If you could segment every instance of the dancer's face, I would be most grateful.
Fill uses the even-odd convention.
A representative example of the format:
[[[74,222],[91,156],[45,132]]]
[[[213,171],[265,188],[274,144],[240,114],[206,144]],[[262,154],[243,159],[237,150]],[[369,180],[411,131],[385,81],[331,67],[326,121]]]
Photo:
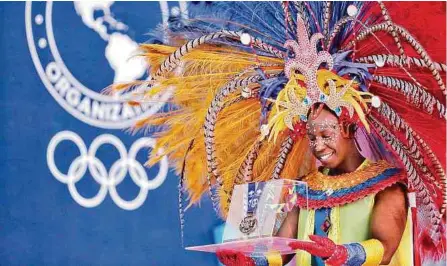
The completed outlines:
[[[317,117],[310,116],[307,126],[307,134],[312,152],[317,159],[321,162],[324,167],[332,168],[336,168],[344,161],[347,156],[348,150],[348,146],[352,144],[349,138],[343,137],[342,130],[337,117],[327,110],[323,109],[318,115]]]

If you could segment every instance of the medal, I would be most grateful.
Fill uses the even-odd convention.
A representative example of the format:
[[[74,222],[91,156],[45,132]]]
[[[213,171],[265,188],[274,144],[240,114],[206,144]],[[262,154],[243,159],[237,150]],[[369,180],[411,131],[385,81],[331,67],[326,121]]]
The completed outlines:
[[[239,230],[243,233],[248,235],[250,234],[256,229],[257,225],[257,220],[255,216],[251,214],[249,214],[245,217],[244,217],[239,226]]]

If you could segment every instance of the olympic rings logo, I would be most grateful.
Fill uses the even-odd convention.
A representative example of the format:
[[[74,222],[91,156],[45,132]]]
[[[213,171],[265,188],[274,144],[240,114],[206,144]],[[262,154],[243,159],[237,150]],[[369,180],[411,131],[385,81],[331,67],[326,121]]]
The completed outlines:
[[[143,204],[147,197],[148,191],[158,188],[165,181],[168,171],[168,160],[165,155],[159,163],[159,172],[155,178],[149,180],[143,165],[135,159],[137,154],[143,147],[155,148],[155,139],[147,137],[141,138],[132,144],[129,152],[118,137],[108,134],[104,134],[95,138],[88,149],[80,136],[73,132],[69,131],[61,131],[54,136],[50,141],[47,150],[47,161],[49,169],[55,178],[68,186],[68,190],[75,201],[82,206],[89,208],[95,207],[102,203],[109,192],[112,199],[116,205],[125,210],[134,210],[138,208]],[[55,148],[63,141],[71,141],[77,146],[80,152],[79,156],[73,160],[69,167],[67,174],[62,173],[55,164]],[[78,191],[75,184],[82,179],[88,170],[93,178],[100,186],[98,193],[94,196],[90,198],[83,197]],[[108,171],[100,159],[96,158],[96,153],[99,147],[104,144],[112,144],[118,151],[121,158],[114,162]],[[135,184],[140,187],[139,193],[133,200],[127,201],[122,198],[118,193],[116,187],[126,178],[127,172]]]

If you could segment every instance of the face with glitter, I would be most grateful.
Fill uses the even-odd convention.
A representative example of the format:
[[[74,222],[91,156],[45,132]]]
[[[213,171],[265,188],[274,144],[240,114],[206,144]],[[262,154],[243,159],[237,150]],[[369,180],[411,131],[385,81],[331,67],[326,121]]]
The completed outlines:
[[[341,165],[347,157],[349,148],[349,145],[352,145],[352,139],[345,137],[339,124],[338,117],[326,109],[322,109],[318,114],[314,116],[310,115],[307,127],[307,137],[308,137],[311,149],[315,157],[321,162],[324,167],[334,169]]]

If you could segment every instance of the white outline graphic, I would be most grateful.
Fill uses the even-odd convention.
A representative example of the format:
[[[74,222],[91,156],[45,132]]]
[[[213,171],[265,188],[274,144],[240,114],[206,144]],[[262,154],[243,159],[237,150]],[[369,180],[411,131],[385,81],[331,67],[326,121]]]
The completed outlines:
[[[155,148],[155,139],[147,137],[141,138],[134,142],[128,152],[122,142],[115,136],[108,134],[99,135],[93,141],[88,149],[80,136],[71,131],[61,131],[54,136],[49,142],[47,150],[47,163],[50,170],[54,177],[59,181],[67,185],[70,193],[74,200],[83,207],[91,208],[100,205],[105,198],[108,192],[116,205],[125,210],[134,210],[140,207],[146,199],[149,190],[153,190],[159,187],[165,181],[168,171],[168,160],[165,155],[159,163],[159,171],[156,177],[150,180],[149,179],[143,165],[135,159],[137,154],[143,147]],[[79,148],[80,155],[71,162],[67,174],[61,172],[56,165],[54,156],[56,148],[63,141],[71,141]],[[96,153],[99,147],[105,144],[109,144],[115,147],[118,151],[121,158],[113,163],[108,172],[101,160],[96,157]],[[85,198],[77,190],[76,185],[85,175],[88,170],[96,183],[100,185],[98,193],[91,198]],[[116,187],[126,178],[127,172],[135,184],[140,187],[139,193],[133,200],[127,201],[122,198],[118,193]]]
[[[52,28],[52,1],[45,2],[45,7],[44,14],[37,14],[38,18],[33,19],[32,7],[33,3],[27,0],[25,8],[25,20],[27,40],[31,56],[39,76],[47,89],[52,96],[65,110],[76,118],[90,125],[97,127],[111,129],[118,129],[130,127],[137,121],[152,115],[157,112],[171,96],[170,90],[155,96],[141,107],[131,107],[126,104],[128,94],[113,96],[104,95],[96,92],[86,87],[74,77],[68,69],[59,53],[53,33]],[[34,40],[33,27],[45,27],[45,32],[44,36],[48,44],[43,47],[36,47],[36,41],[41,40],[40,36],[36,36],[38,40]],[[44,66],[39,56],[38,49],[46,48],[51,55],[54,61],[50,60]],[[170,13],[165,10],[168,6],[166,1],[160,1],[160,6],[163,21],[167,21]],[[186,6],[182,3],[180,6],[183,16],[187,16]],[[88,111],[82,110],[81,105],[89,108]],[[60,86],[69,86],[63,92]],[[93,110],[96,106],[97,114],[95,115]],[[65,79],[59,85],[61,78]]]

